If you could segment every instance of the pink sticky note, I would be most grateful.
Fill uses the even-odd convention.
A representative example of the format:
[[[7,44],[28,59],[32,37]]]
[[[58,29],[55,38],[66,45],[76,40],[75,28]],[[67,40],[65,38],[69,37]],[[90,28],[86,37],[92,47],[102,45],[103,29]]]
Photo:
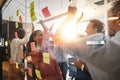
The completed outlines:
[[[42,12],[45,18],[49,17],[50,16],[52,15],[50,13],[48,7],[46,7],[42,9]]]
[[[31,51],[35,51],[36,50],[35,46],[35,42],[31,42],[30,46],[31,44]]]

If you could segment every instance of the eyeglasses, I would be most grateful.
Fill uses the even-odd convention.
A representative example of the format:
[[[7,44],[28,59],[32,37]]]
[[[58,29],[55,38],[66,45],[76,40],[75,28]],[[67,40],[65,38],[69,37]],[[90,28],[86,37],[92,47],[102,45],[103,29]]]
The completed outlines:
[[[115,20],[119,19],[119,17],[109,17],[108,20]]]

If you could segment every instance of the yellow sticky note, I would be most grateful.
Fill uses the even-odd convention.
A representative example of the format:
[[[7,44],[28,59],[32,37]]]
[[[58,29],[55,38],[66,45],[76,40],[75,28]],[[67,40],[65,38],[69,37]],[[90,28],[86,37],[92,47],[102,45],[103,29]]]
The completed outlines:
[[[35,73],[37,77],[37,78],[42,79],[41,74],[39,70],[35,69]]]
[[[19,10],[16,11],[16,16],[20,15],[19,14]]]
[[[15,24],[16,30],[18,27],[18,22],[16,22]]]
[[[35,13],[34,16],[31,17],[32,22],[33,21],[37,20]]]
[[[44,52],[43,55],[43,62],[49,64],[50,64],[50,57],[49,53]]]
[[[30,10],[34,10],[34,2],[33,0],[30,4]]]
[[[33,0],[30,4],[30,16],[32,21],[35,21],[37,18],[35,14],[34,7],[34,2]]]
[[[34,10],[30,11],[31,20],[34,21],[37,19],[34,11],[32,11]]]
[[[16,62],[16,69],[18,69],[18,62]]]

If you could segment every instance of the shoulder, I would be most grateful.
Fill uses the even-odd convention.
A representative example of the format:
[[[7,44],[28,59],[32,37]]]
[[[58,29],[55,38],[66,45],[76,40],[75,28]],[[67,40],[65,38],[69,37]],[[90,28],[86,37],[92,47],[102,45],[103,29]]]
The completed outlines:
[[[106,36],[102,33],[95,33],[97,34],[90,35],[85,37],[79,38],[76,40],[80,42],[81,40],[81,42],[92,41],[90,40],[95,41],[99,41],[104,39],[105,37]]]
[[[120,31],[118,31],[115,35],[116,37],[120,37]]]
[[[120,31],[119,31],[114,35],[116,36],[111,37],[109,41],[109,43],[112,43],[113,45],[113,43],[120,46]]]
[[[85,37],[88,39],[99,39],[97,40],[102,39],[104,39],[102,38],[106,36],[102,33],[98,33]]]

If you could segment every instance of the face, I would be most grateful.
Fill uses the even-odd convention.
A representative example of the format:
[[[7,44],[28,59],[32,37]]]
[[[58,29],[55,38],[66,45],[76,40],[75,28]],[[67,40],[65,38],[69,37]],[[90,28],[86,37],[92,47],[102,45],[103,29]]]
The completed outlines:
[[[93,23],[88,23],[88,25],[86,31],[87,35],[89,35],[97,33],[97,29],[95,28],[93,28]]]
[[[120,21],[119,18],[120,16],[118,16],[117,14],[113,14],[113,12],[111,10],[108,11],[108,26],[109,26],[109,34],[110,36],[114,36],[116,32],[120,30],[120,25],[119,24],[120,24]],[[111,20],[109,20],[112,17],[116,19],[111,19]],[[115,17],[116,17],[116,18]]]
[[[41,44],[42,43],[43,35],[41,31],[38,31],[35,36],[34,39],[35,40],[37,44]]]

